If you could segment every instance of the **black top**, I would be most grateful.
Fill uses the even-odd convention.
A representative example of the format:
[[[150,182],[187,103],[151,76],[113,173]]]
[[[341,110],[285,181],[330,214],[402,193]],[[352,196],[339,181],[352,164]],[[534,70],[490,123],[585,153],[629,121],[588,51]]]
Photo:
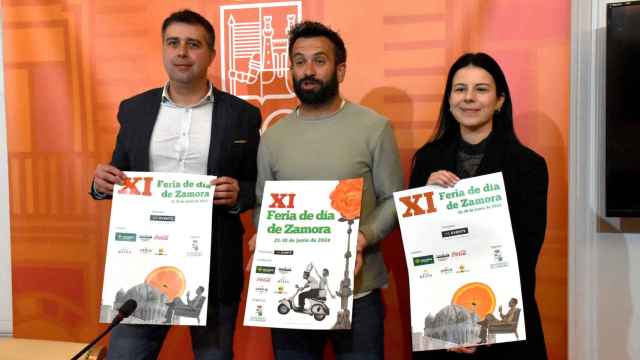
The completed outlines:
[[[515,359],[524,357],[534,359],[547,359],[546,350],[540,317],[535,298],[536,275],[535,270],[538,258],[544,239],[546,227],[548,173],[545,159],[522,144],[513,136],[508,135],[495,128],[486,145],[484,155],[475,175],[483,175],[502,171],[504,180],[519,265],[527,341],[523,341],[482,346],[472,355],[441,351],[417,352],[413,354],[415,359]],[[410,188],[425,186],[430,173],[440,170],[447,170],[457,174],[457,157],[461,140],[458,133],[437,140],[418,150],[415,155],[410,180]]]
[[[472,144],[468,143],[461,138],[459,141],[457,156],[456,172],[459,176],[462,179],[474,176],[482,160],[490,135],[477,144]]]

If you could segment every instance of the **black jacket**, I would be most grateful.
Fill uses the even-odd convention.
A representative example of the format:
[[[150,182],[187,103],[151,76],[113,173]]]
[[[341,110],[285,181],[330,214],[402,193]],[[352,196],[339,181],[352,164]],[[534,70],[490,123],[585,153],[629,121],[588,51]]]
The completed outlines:
[[[476,176],[502,171],[503,174],[518,259],[520,272],[527,340],[521,342],[505,343],[479,347],[474,355],[460,354],[441,351],[416,353],[416,358],[435,359],[513,359],[517,358],[546,359],[546,350],[540,317],[535,298],[536,275],[535,270],[538,258],[545,237],[547,206],[548,172],[545,160],[535,152],[519,143],[515,137],[507,135],[501,130],[495,129],[491,136],[481,163],[476,172]],[[431,173],[440,170],[447,170],[456,174],[456,159],[460,135],[454,134],[431,143],[416,152],[410,179],[410,188],[424,186]]]
[[[240,187],[237,206],[240,212],[253,208],[255,203],[255,182],[257,174],[256,162],[261,116],[257,108],[238,98],[213,88],[214,100],[211,135],[207,166],[207,175],[228,176],[238,180]],[[127,99],[120,104],[118,115],[120,128],[112,157],[111,164],[122,171],[149,171],[149,150],[151,135],[161,106],[162,88],[156,88]],[[214,206],[212,220],[211,267],[209,293],[209,299],[227,302],[239,300],[243,285],[242,249],[243,245],[242,237],[244,230],[238,213],[232,213],[225,207]]]

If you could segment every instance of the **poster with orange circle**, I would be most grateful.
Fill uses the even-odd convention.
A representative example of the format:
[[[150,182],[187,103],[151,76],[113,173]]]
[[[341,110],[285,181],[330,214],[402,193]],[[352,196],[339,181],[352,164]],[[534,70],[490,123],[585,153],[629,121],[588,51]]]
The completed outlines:
[[[212,214],[214,186],[209,185],[214,176],[153,172],[126,172],[127,177],[121,185],[114,185],[100,313],[100,323],[110,323],[125,302],[131,299],[137,303],[134,313],[122,322],[131,324],[206,325],[207,313],[207,297],[209,285]]]
[[[432,185],[393,193],[399,220],[409,276],[413,351],[435,350],[455,347],[516,341],[526,339],[518,262],[503,178],[501,172],[461,180],[453,187],[448,188]]]

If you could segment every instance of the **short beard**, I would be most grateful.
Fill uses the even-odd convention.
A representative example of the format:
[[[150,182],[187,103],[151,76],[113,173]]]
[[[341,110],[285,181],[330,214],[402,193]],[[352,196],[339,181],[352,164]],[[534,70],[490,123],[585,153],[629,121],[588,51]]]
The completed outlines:
[[[339,85],[337,77],[337,71],[334,71],[330,79],[325,83],[317,79],[313,76],[307,76],[300,79],[294,79],[294,92],[302,104],[311,105],[322,105],[327,103],[334,99],[338,95]],[[311,80],[315,82],[321,86],[318,90],[310,90],[310,91],[302,89],[302,82]]]

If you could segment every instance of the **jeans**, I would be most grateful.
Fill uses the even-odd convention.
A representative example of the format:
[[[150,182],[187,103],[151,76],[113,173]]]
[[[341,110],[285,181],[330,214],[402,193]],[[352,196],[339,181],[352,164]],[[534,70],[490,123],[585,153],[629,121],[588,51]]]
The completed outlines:
[[[217,303],[209,306],[207,317],[207,326],[191,326],[190,331],[193,351],[195,359],[218,360],[233,359],[233,335],[235,327],[235,321],[238,309],[238,303],[228,304]],[[120,324],[115,327],[110,338],[107,356],[107,360],[145,360],[156,359],[159,354],[164,340],[171,326],[159,325],[136,325]]]
[[[352,317],[352,330],[312,330],[272,329],[272,344],[276,360],[308,360],[322,359],[325,345],[328,340],[332,343],[337,360],[384,359],[384,308],[379,288],[366,296],[354,301]]]

